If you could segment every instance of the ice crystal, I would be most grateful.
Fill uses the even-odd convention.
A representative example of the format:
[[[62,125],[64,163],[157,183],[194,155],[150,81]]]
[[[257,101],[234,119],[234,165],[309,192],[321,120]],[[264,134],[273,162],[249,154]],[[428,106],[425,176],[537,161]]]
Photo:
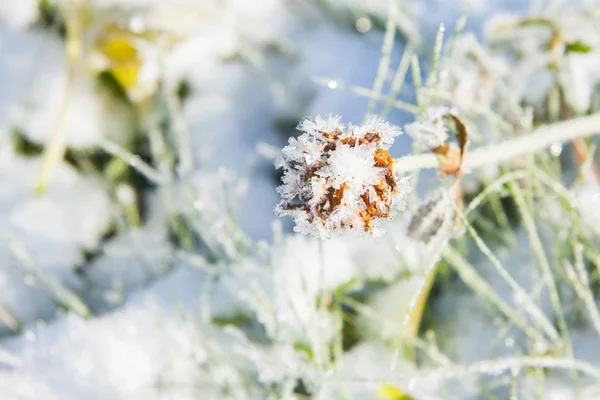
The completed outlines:
[[[394,208],[403,208],[405,194],[410,191],[407,179],[398,177],[393,168],[394,162],[387,150],[402,131],[376,117],[372,117],[363,126],[343,125],[338,115],[324,118],[317,116],[315,120],[305,119],[297,128],[305,133],[297,138],[290,138],[288,146],[283,149],[281,158],[276,161],[276,167],[284,169],[283,184],[277,190],[284,197],[275,210],[281,215],[289,215],[294,219],[296,232],[328,238],[333,233],[339,233],[345,230],[366,232],[375,235],[378,230],[378,219],[391,217]]]
[[[405,126],[406,133],[413,138],[416,147],[424,149],[434,149],[444,144],[448,138],[448,131],[443,119],[446,115],[450,114],[450,110],[444,106],[440,106],[438,107],[429,107],[423,115],[419,115],[415,121]]]

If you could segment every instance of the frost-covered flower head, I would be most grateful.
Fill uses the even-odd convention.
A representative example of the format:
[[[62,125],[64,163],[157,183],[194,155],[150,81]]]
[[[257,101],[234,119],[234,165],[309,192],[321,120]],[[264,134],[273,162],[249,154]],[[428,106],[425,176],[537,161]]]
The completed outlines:
[[[424,114],[418,116],[415,121],[409,124],[405,125],[405,129],[408,135],[412,137],[415,146],[421,149],[434,149],[445,144],[448,138],[448,130],[444,122],[444,117],[450,114],[449,108],[444,106],[429,107]]]
[[[364,126],[342,125],[339,116],[323,118],[318,115],[315,120],[305,119],[297,128],[305,133],[297,138],[290,138],[289,143],[282,151],[282,156],[276,163],[276,167],[284,169],[283,184],[277,189],[284,199],[275,209],[281,215],[289,215],[294,219],[296,232],[328,238],[333,233],[339,233],[345,230],[366,232],[372,234],[377,233],[378,219],[390,217],[394,208],[403,208],[405,194],[410,191],[407,178],[400,178],[393,172],[394,161],[387,151],[396,136],[401,134],[401,130],[376,117],[370,118]]]

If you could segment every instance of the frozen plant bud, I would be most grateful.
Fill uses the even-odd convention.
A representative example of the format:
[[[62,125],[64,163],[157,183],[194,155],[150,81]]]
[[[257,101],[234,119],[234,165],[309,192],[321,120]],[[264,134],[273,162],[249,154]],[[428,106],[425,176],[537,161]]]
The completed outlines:
[[[297,138],[290,138],[288,146],[283,149],[281,158],[276,161],[276,167],[284,169],[283,184],[277,189],[283,198],[275,210],[281,215],[289,215],[294,219],[296,232],[327,238],[333,233],[340,233],[345,230],[366,232],[370,234],[377,234],[378,219],[391,217],[394,209],[402,209],[405,204],[404,197],[410,190],[407,178],[400,178],[394,172],[394,161],[387,151],[396,137],[402,133],[399,129],[375,117],[370,118],[364,126],[342,125],[339,116],[323,118],[317,116],[315,120],[306,119],[300,123],[298,130],[305,132]]]
[[[415,121],[404,126],[407,133],[414,141],[414,146],[423,149],[435,149],[445,144],[448,138],[448,131],[444,121],[444,117],[452,113],[446,106],[429,107],[424,114],[417,117]]]

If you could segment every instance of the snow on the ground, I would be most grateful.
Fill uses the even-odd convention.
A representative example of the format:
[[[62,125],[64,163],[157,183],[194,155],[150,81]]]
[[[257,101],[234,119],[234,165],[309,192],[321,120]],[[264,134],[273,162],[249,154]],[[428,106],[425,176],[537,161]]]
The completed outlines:
[[[160,200],[157,196],[151,196],[144,225],[140,227],[128,227],[126,231],[120,233],[102,244],[98,255],[92,262],[85,265],[79,273],[82,281],[78,286],[78,291],[91,307],[93,312],[105,311],[119,305],[131,294],[143,288],[155,279],[167,273],[173,264],[172,256],[173,250],[168,238],[167,223]]]
[[[22,261],[10,249],[15,245],[23,248],[40,268],[65,281],[73,278],[73,267],[83,260],[83,250],[94,250],[111,225],[111,203],[103,186],[95,177],[84,176],[65,163],[60,163],[54,170],[50,185],[44,193],[38,195],[34,193],[34,187],[41,165],[40,157],[27,158],[13,153],[11,149],[5,147],[0,150],[0,218],[2,222],[3,248],[2,253],[3,263],[0,296],[0,304],[10,310],[19,321],[28,322],[48,316],[53,307],[51,301],[41,293],[34,273],[19,265]],[[7,327],[0,323],[0,331],[6,332]]]

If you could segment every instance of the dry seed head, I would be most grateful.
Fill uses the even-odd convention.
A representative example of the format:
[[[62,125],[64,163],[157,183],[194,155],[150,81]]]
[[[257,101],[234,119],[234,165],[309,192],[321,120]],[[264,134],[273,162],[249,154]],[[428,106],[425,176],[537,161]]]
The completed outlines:
[[[283,149],[281,158],[276,161],[277,168],[283,168],[282,185],[277,189],[283,198],[276,208],[278,215],[289,215],[294,219],[296,232],[327,238],[333,233],[340,233],[345,230],[365,232],[371,234],[378,234],[378,219],[393,216],[394,209],[403,209],[405,196],[410,190],[407,178],[399,178],[394,172],[394,161],[387,151],[396,136],[401,134],[401,130],[373,116],[363,126],[342,125],[338,116],[318,117],[314,120],[304,119],[297,128],[305,133],[296,138],[290,138],[288,146]]]
[[[456,216],[455,207],[452,203],[456,196],[456,189],[452,187],[448,189],[444,188],[436,190],[429,195],[417,209],[410,222],[408,230],[408,236],[426,244],[436,243],[449,237],[456,223]]]

